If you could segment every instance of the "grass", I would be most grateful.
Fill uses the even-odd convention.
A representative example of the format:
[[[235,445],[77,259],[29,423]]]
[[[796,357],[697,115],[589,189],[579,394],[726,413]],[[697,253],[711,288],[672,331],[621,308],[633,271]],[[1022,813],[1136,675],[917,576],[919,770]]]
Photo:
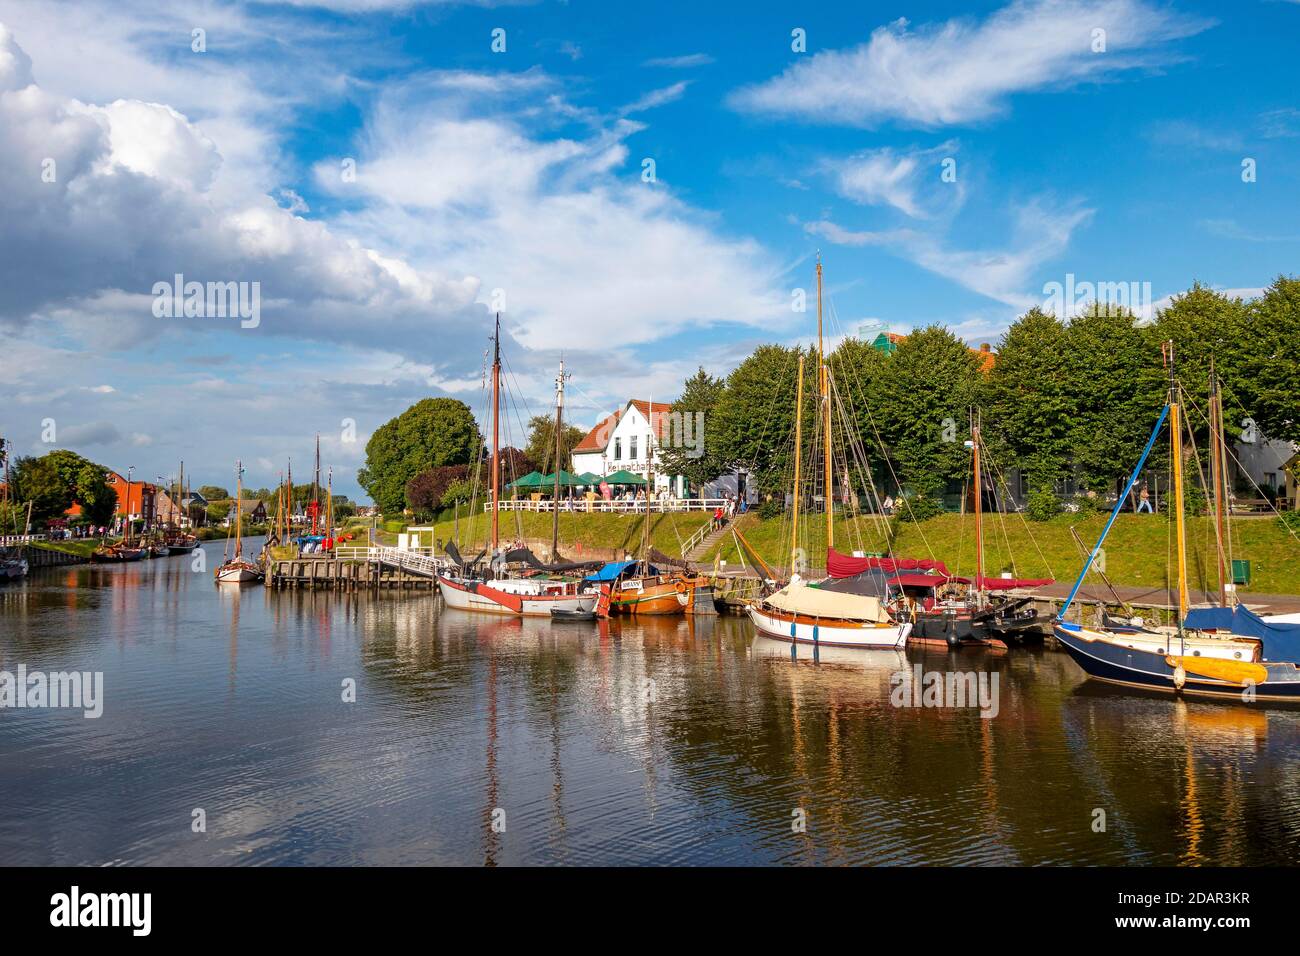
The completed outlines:
[[[1019,515],[985,518],[985,573],[993,577],[1005,569],[1023,577],[1074,579],[1085,559],[1070,532],[1073,526],[1090,549],[1105,523],[1106,516],[1061,516],[1042,523],[1023,521]],[[1119,515],[1105,545],[1105,571],[1115,584],[1152,587],[1164,586],[1174,561],[1173,524],[1164,515]],[[1236,519],[1232,526],[1232,557],[1251,561],[1251,584],[1239,590],[1261,593],[1300,594],[1300,542],[1271,518]],[[897,522],[883,527],[895,536],[894,553],[900,556],[941,559],[952,573],[973,574],[975,558],[974,517],[947,513],[922,523]],[[1217,591],[1217,565],[1213,521],[1207,517],[1187,519],[1188,576],[1191,587]],[[737,527],[763,558],[783,566],[788,563],[790,526],[779,519],[763,521],[753,514],[740,517]],[[887,552],[887,539],[880,523],[863,518],[853,524],[837,518],[835,533],[837,551]],[[799,545],[806,550],[814,567],[821,565],[825,546],[825,515],[812,515],[800,521]],[[741,561],[733,538],[726,535],[706,557],[711,561],[716,553],[729,562]]]
[[[586,548],[613,548],[636,553],[641,546],[645,516],[616,514],[560,514],[559,539],[562,552],[571,556],[577,543]],[[682,545],[700,526],[709,523],[710,515],[704,512],[654,514],[650,529],[652,546],[671,557],[680,557]],[[519,537],[549,541],[552,533],[552,514],[508,512],[500,514],[499,531],[502,541],[510,541]],[[490,515],[481,513],[459,521],[459,548],[463,551],[485,547],[490,534]],[[446,540],[457,540],[455,524],[451,521],[436,523],[434,533],[421,533],[421,544],[431,544],[430,537]]]
[[[46,550],[55,551],[71,554],[88,559],[91,555],[101,544],[101,540],[98,538],[61,541],[43,541],[33,542],[32,546]],[[119,540],[121,539],[110,539],[110,542]]]

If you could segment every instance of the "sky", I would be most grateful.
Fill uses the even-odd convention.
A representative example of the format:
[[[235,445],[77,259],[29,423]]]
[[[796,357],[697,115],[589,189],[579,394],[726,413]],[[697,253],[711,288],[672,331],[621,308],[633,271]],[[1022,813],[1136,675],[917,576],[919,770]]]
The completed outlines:
[[[806,342],[816,335],[814,261],[822,255],[828,336],[942,323],[971,344],[994,343],[1019,313],[1047,301],[1050,283],[1139,283],[1147,313],[1196,281],[1246,297],[1296,269],[1300,242],[1300,94],[1293,73],[1300,46],[1300,2],[1205,3],[1146,0],[1018,0],[1008,3],[877,3],[326,0],[244,3],[189,0],[0,0],[0,431],[22,456],[65,447],[144,481],[174,475],[182,458],[195,484],[233,485],[236,458],[250,487],[273,485],[289,459],[306,476],[317,432],[337,491],[367,501],[355,480],[370,433],[421,397],[454,396],[485,416],[484,369],[494,312],[501,312],[509,403],[505,439],[522,446],[527,416],[550,411],[558,360],[566,361],[568,420],[588,426],[630,397],[670,401],[697,366],[722,376],[762,342]],[[177,274],[182,283],[246,283],[244,314],[170,314]]]

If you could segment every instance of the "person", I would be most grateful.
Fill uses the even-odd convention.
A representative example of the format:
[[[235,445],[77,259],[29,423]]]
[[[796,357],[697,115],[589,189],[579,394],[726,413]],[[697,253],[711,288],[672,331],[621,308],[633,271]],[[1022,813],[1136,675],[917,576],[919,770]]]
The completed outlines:
[[[713,516],[713,521],[712,526],[713,530],[717,530],[722,526],[723,518],[723,510],[721,506],[715,508]]]
[[[1154,513],[1151,504],[1149,492],[1146,484],[1144,481],[1139,494],[1139,504],[1137,510],[1138,514],[1145,510],[1148,513]]]
[[[888,493],[882,505],[882,510],[885,515],[892,515],[894,510],[895,504],[894,499]]]

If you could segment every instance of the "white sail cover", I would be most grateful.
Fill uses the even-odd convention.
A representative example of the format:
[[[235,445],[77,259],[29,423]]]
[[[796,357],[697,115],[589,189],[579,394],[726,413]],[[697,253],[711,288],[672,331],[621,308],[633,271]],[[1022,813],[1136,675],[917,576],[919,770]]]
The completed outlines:
[[[776,609],[807,616],[856,620],[873,623],[888,623],[890,618],[879,600],[874,597],[824,590],[809,585],[801,581],[794,581],[767,598],[765,603]]]

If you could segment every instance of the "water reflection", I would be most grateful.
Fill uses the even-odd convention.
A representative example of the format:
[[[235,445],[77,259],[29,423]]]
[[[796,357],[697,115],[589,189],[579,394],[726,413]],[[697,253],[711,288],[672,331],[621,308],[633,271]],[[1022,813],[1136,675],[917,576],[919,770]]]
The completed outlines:
[[[1290,863],[1300,845],[1300,714],[1140,696],[1085,682],[1067,656],[1049,651],[859,651],[823,648],[816,663],[780,642],[756,639],[743,619],[641,619],[565,625],[444,612],[428,593],[378,594],[219,589],[184,558],[34,572],[25,583],[0,589],[0,666],[104,671],[106,710],[99,721],[60,711],[0,711],[0,863],[444,863],[502,865],[563,863],[1232,864]],[[998,675],[999,714],[984,720],[977,710],[893,706],[893,675],[919,664],[923,671],[982,671]],[[195,807],[207,812],[207,834],[189,829]],[[356,703],[342,699],[348,680],[356,682]]]

